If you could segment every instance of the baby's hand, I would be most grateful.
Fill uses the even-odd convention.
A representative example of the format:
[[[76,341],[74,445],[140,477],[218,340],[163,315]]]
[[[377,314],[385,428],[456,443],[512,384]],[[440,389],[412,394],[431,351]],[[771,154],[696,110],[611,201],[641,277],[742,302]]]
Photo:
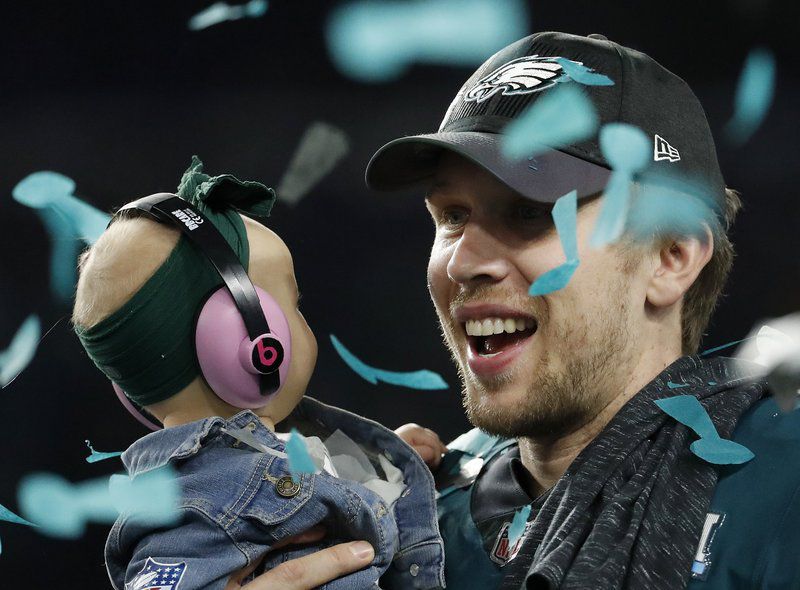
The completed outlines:
[[[395,433],[408,444],[413,447],[430,469],[435,469],[441,461],[443,454],[447,452],[447,448],[442,442],[437,434],[431,430],[420,426],[411,422],[396,429]]]

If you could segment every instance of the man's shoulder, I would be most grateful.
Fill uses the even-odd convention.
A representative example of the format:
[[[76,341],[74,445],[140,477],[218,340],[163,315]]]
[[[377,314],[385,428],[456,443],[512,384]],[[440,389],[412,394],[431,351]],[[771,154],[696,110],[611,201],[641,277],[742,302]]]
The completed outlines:
[[[755,403],[741,418],[731,438],[748,448],[755,456],[746,464],[720,467],[719,478],[706,521],[706,529],[694,564],[705,574],[697,576],[690,588],[741,588],[770,587],[791,588],[800,574],[794,554],[800,542],[800,416],[800,411],[782,413],[771,396]]]

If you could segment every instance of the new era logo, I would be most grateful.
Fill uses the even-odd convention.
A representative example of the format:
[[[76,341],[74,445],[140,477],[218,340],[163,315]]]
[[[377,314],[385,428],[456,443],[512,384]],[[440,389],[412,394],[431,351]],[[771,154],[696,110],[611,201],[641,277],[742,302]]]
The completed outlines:
[[[672,146],[665,140],[657,134],[654,137],[654,161],[668,160],[671,162],[675,162],[680,160],[680,155],[677,149]]]

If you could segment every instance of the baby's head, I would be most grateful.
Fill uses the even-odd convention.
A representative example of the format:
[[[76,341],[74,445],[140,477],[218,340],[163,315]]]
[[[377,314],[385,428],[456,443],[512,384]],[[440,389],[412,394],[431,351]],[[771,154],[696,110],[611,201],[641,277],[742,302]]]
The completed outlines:
[[[117,218],[80,260],[80,274],[73,313],[73,322],[90,356],[104,373],[123,388],[131,399],[168,426],[216,415],[228,418],[241,410],[220,399],[202,377],[194,352],[194,321],[207,295],[224,284],[209,260],[176,229],[135,213]],[[298,308],[298,291],[291,254],[285,243],[273,231],[227,207],[220,209],[220,195],[233,192],[234,200],[246,192],[248,203],[252,203],[260,185],[239,182],[227,176],[221,186],[214,188],[213,179],[201,173],[201,164],[197,160],[184,177],[179,194],[184,197],[196,188],[205,204],[215,208],[204,211],[234,249],[254,284],[271,295],[285,314],[291,334],[290,364],[280,390],[263,408],[253,410],[270,426],[285,418],[302,398],[316,362],[317,346],[314,336]],[[194,181],[187,187],[187,176],[194,175]],[[246,190],[237,189],[235,183],[245,186]]]

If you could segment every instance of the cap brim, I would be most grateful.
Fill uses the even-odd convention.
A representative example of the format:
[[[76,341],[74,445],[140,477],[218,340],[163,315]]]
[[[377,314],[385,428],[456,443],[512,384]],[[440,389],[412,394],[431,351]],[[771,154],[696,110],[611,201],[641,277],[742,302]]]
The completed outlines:
[[[552,203],[572,190],[577,190],[579,198],[598,193],[604,188],[611,173],[608,169],[557,150],[550,150],[531,159],[525,158],[518,160],[506,158],[501,152],[500,144],[502,136],[494,133],[462,131],[408,136],[391,141],[378,150],[371,159],[366,169],[366,183],[372,189],[382,191],[401,189],[421,182],[434,175],[442,150],[450,150],[474,162],[489,171],[501,181],[520,194],[537,201]]]

